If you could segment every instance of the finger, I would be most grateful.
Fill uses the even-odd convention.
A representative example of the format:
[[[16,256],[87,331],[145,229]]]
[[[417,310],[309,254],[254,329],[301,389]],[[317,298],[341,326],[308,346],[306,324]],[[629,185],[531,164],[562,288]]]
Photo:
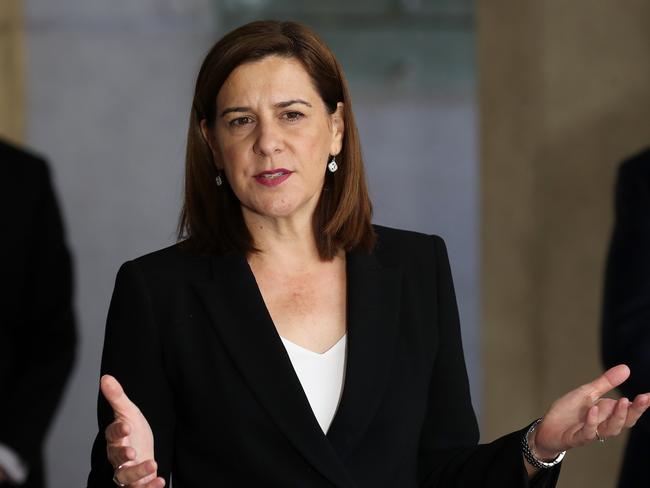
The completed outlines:
[[[573,443],[573,447],[577,446],[596,439],[596,432],[599,422],[599,409],[598,405],[591,406],[587,412],[584,425],[577,433]]]
[[[627,365],[621,364],[606,371],[599,377],[585,386],[588,389],[591,400],[595,403],[600,397],[618,386],[626,380],[630,376],[630,371]]]
[[[130,401],[118,381],[112,375],[103,375],[100,380],[100,389],[113,410],[115,415],[123,415],[125,416],[137,409],[134,403]]]
[[[108,445],[107,448],[107,456],[110,463],[113,467],[121,466],[128,462],[136,459],[137,455],[135,449],[129,446],[118,446]]]
[[[628,414],[625,423],[625,427],[630,427],[634,426],[637,421],[642,414],[650,407],[650,394],[647,393],[638,395],[633,402],[628,410]]]
[[[599,424],[604,422],[611,417],[615,410],[619,402],[615,399],[605,398],[601,398],[597,403],[599,408],[598,412],[599,416]]]
[[[615,408],[611,415],[607,419],[599,425],[599,434],[602,439],[613,437],[619,434],[624,426],[626,421],[630,404],[629,400],[626,398],[621,398],[616,403]]]
[[[126,422],[118,420],[113,422],[106,428],[105,433],[105,439],[109,442],[116,443],[122,440],[129,435],[131,430],[130,425]]]
[[[165,486],[165,482],[164,478],[160,477],[158,477],[153,480],[145,485],[144,484],[144,488],[162,488]]]
[[[155,473],[157,469],[157,465],[155,461],[151,460],[148,460],[141,463],[130,466],[124,466],[116,471],[115,475],[115,479],[121,483],[127,485],[135,483],[142,480]]]

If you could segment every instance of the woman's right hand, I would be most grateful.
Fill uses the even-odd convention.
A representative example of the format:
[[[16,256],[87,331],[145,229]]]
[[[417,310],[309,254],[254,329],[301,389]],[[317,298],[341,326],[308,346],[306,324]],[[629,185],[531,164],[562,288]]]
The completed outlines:
[[[103,375],[100,381],[100,387],[101,391],[113,410],[115,419],[105,430],[108,460],[115,470],[114,480],[122,486],[149,488],[164,488],[165,480],[161,477],[157,477],[157,465],[154,459],[154,443],[153,434],[147,420],[138,408],[126,395],[118,381],[110,375]]]

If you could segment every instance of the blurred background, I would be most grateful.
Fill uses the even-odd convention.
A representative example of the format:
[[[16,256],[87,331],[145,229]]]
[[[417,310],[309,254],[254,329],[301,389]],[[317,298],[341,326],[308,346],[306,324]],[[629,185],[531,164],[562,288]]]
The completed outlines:
[[[349,79],[364,152],[377,223],[442,235],[448,244],[460,307],[465,351],[473,397],[485,441],[519,428],[542,414],[555,397],[600,373],[599,326],[604,261],[612,220],[613,181],[618,162],[650,142],[650,4],[645,0],[626,0],[521,2],[514,0],[329,0],[0,0],[0,136],[29,147],[49,160],[74,261],[76,285],[75,302],[80,338],[75,368],[50,432],[46,453],[50,487],[85,486],[91,443],[96,432],[95,408],[104,323],[117,269],[122,262],[174,242],[181,197],[185,137],[194,82],[201,60],[215,40],[238,25],[259,18],[298,20],[311,24],[334,50]],[[559,486],[614,487],[624,438],[569,453]]]

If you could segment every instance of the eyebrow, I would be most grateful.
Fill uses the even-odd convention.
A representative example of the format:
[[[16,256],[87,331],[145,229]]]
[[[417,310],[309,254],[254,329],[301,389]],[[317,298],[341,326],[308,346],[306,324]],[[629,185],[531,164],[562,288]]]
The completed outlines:
[[[312,108],[312,106],[310,103],[304,100],[300,99],[293,99],[287,101],[279,102],[274,105],[274,107],[279,108],[285,108],[295,104],[302,104]],[[239,107],[230,107],[222,111],[220,115],[222,117],[229,113],[236,112],[247,112],[252,111],[250,107],[241,106]]]

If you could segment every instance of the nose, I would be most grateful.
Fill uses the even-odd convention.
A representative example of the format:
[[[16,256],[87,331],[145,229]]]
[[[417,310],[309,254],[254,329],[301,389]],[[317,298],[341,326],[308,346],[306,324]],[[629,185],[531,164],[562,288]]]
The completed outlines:
[[[259,121],[256,130],[257,133],[253,148],[254,153],[260,156],[269,157],[282,151],[283,144],[282,141],[282,135],[279,127],[271,121],[267,120],[268,121]]]

